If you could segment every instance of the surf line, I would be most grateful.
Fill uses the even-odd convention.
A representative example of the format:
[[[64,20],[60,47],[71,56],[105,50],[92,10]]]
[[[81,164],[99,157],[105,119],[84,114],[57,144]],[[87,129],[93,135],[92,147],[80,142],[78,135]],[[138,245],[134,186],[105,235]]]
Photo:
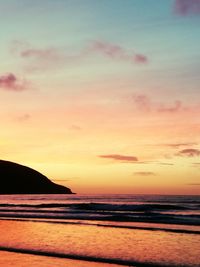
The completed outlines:
[[[76,260],[81,260],[85,261],[103,263],[120,265],[127,266],[131,266],[133,265],[137,267],[163,267],[162,263],[154,263],[140,262],[129,260],[118,259],[112,258],[100,258],[93,256],[69,254],[62,253],[56,252],[40,251],[28,249],[20,248],[6,247],[0,246],[0,251],[5,251],[15,253],[25,254],[41,256],[53,257],[60,258],[64,258]],[[171,265],[173,264],[167,265],[163,265],[166,267],[180,267],[177,265]],[[181,265],[183,266],[181,267],[189,267],[187,266]]]
[[[35,219],[29,218],[31,219],[25,218],[14,218],[4,217],[0,217],[0,220],[16,221],[31,222],[41,223],[56,224],[63,224],[70,225],[68,224],[75,225],[93,226],[102,227],[115,228],[130,229],[137,230],[156,231],[162,231],[175,233],[194,234],[200,234],[200,231],[196,230],[178,229],[173,229],[158,227],[160,228],[152,227],[133,226],[119,225],[105,224],[97,223],[93,223],[77,222],[61,221],[57,220],[53,221],[44,219]]]

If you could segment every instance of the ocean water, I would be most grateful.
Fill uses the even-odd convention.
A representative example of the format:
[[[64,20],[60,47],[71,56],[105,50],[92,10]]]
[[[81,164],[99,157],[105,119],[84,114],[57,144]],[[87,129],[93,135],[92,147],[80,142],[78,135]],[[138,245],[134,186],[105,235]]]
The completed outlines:
[[[0,195],[0,249],[2,253],[23,253],[29,255],[38,255],[47,257],[83,260],[85,262],[92,262],[101,266],[105,266],[105,264],[113,264],[127,266],[200,266],[200,196],[178,196],[156,195]]]

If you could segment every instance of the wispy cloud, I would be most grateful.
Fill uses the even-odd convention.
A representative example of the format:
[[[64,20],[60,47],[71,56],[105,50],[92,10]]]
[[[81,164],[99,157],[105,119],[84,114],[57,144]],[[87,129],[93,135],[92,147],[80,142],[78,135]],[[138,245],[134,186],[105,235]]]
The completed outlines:
[[[185,185],[192,186],[200,186],[200,183],[189,183]]]
[[[134,156],[130,156],[117,154],[109,154],[107,155],[99,155],[98,157],[102,158],[111,159],[118,161],[127,162],[137,162],[138,160],[138,158]]]
[[[25,90],[29,87],[26,86],[28,86],[27,81],[17,78],[13,73],[9,73],[0,76],[0,89],[10,91],[17,91],[17,92]]]
[[[40,60],[53,61],[51,60],[57,61],[61,59],[61,55],[59,54],[59,50],[58,50],[55,48],[46,48],[42,49],[30,48],[28,50],[28,48],[20,52],[20,56],[24,58],[34,58],[38,60]]]
[[[200,0],[176,0],[175,3],[174,8],[176,13],[180,15],[184,16],[192,14],[195,15],[200,14]]]
[[[25,122],[29,120],[30,120],[31,116],[30,114],[26,113],[24,114],[19,116],[15,119],[19,122]]]
[[[147,95],[143,94],[134,94],[132,97],[134,106],[135,106],[138,111],[147,112],[155,112],[163,114],[166,113],[176,113],[190,110],[190,108],[185,106],[184,105],[181,101],[177,100],[171,103],[156,102]]]
[[[80,177],[70,177],[72,178],[64,179],[51,179],[52,181],[58,183],[56,182],[60,183],[63,183],[64,185],[64,183],[78,179],[80,179]]]
[[[72,124],[74,125],[70,125],[72,126],[68,129],[75,131],[80,131],[82,128],[78,125]]]
[[[133,95],[133,100],[135,105],[138,110],[143,111],[147,111],[147,112],[152,110],[153,106],[153,105],[150,98],[146,95],[142,94],[137,94]]]
[[[146,55],[140,54],[135,54],[134,57],[134,62],[136,63],[143,64],[148,63],[148,59]]]
[[[25,69],[29,71],[39,71],[42,69],[43,71],[56,68],[65,66],[65,65],[74,61],[77,59],[78,55],[74,55],[67,53],[67,49],[56,47],[37,47],[30,44],[31,43],[16,40],[11,43],[11,53],[12,53],[17,56],[23,60],[25,65]]]
[[[119,45],[101,41],[95,41],[90,45],[90,49],[89,51],[93,53],[97,53],[101,54],[106,57],[114,60],[118,60],[125,61],[138,64],[146,64],[148,61],[148,59],[146,55],[141,54],[127,51],[127,50]]]
[[[66,66],[70,64],[83,62],[86,58],[90,57],[94,57],[99,54],[108,59],[115,61],[121,61],[129,63],[138,64],[144,64],[148,63],[148,59],[146,55],[137,52],[131,51],[131,52],[124,48],[119,45],[97,40],[98,41],[92,41],[88,43],[83,44],[81,48],[77,50],[72,48],[64,47],[61,48],[57,47],[35,47],[29,43],[18,41],[13,41],[11,45],[11,52],[19,56],[21,59],[26,60],[26,69],[31,70],[47,69],[52,68],[56,68]]]
[[[177,154],[178,156],[182,156],[191,157],[200,156],[200,151],[199,149],[187,148],[189,149],[184,149],[178,152]]]
[[[198,143],[190,142],[186,143],[176,143],[162,144],[158,145],[160,146],[164,146],[174,148],[185,147],[189,146],[198,145]]]
[[[156,173],[148,171],[137,171],[139,172],[134,172],[134,175],[147,176],[155,176],[156,174]]]
[[[173,105],[167,106],[163,104],[159,104],[161,105],[157,108],[157,111],[163,113],[161,112],[165,113],[163,112],[171,113],[175,113],[183,110],[183,108],[184,110],[183,105],[181,101],[176,101],[173,103],[171,104]]]
[[[172,163],[162,162],[157,163],[160,165],[173,166],[175,164]]]
[[[199,169],[200,167],[200,162],[194,162],[196,163],[192,163],[192,167],[197,168]]]

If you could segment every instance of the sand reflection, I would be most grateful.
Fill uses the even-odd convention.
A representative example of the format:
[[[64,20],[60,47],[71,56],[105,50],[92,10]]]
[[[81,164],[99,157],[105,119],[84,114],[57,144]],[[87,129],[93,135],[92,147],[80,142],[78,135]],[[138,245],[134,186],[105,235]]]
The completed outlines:
[[[120,229],[109,227],[88,226],[86,225],[54,224],[42,222],[30,222],[14,221],[0,220],[0,234],[1,236],[0,247],[12,247],[32,250],[64,253],[68,255],[72,255],[89,256],[97,258],[110,259],[122,259],[136,262],[157,263],[161,263],[170,265],[178,265],[199,266],[200,260],[199,246],[200,242],[200,235],[171,233],[159,231],[138,230],[128,229]]]

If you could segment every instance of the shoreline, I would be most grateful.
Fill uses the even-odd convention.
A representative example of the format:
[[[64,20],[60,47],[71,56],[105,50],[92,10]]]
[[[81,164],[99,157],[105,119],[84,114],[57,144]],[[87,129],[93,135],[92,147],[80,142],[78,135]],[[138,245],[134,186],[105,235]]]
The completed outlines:
[[[51,256],[32,254],[27,253],[10,251],[6,250],[0,250],[0,266],[13,267],[13,266],[18,267],[37,267],[35,266],[42,267],[64,267],[68,266],[73,267],[120,267],[120,265],[95,262],[88,261],[84,260],[73,259],[67,258],[59,258]]]
[[[183,266],[192,267],[197,266],[200,261],[200,256],[198,253],[198,244],[200,241],[200,234],[176,233],[161,231],[157,231],[146,229],[115,228],[111,224],[108,228],[102,225],[63,223],[48,223],[44,221],[12,220],[0,219],[0,232],[1,236],[0,245],[0,253],[5,252],[16,253],[13,257],[17,254],[22,254],[29,257],[34,255],[38,257],[45,257],[46,262],[51,262],[51,258],[58,259],[62,259],[88,262],[88,267],[91,262],[95,267],[94,263],[108,264],[104,266],[112,266],[109,264],[114,264],[118,266],[164,267],[174,267]],[[75,263],[74,267],[79,266]],[[148,253],[143,252],[148,251]]]
[[[79,262],[83,262],[87,263],[87,266],[89,266],[91,262],[91,267],[92,267],[97,264],[101,264],[98,266],[102,266],[102,264],[106,265],[107,266],[114,266],[112,265],[119,266],[129,266],[134,267],[132,266],[149,267],[179,267],[179,265],[171,265],[160,263],[162,264],[156,263],[141,262],[135,261],[124,260],[116,259],[104,258],[100,258],[88,256],[75,255],[71,254],[67,254],[52,252],[38,251],[25,249],[9,248],[0,247],[0,254],[2,251],[5,252],[14,253],[26,255],[38,256],[42,257],[44,256],[50,258],[64,259],[77,261]],[[184,267],[183,264],[182,267]]]
[[[148,222],[142,222],[138,221],[128,222],[132,224],[130,225],[124,225],[122,224],[118,225],[117,226],[116,221],[115,224],[109,224],[108,225],[109,221],[97,221],[93,220],[89,221],[88,220],[84,220],[81,222],[78,220],[63,219],[63,220],[56,219],[52,219],[48,220],[44,218],[39,218],[11,217],[0,217],[0,220],[11,221],[33,222],[40,222],[50,224],[78,225],[98,227],[104,227],[128,229],[139,230],[159,231],[163,231],[175,233],[196,234],[200,234],[200,226],[198,225],[173,224]],[[182,227],[180,226],[189,228],[188,229],[178,228],[176,227]],[[195,229],[191,229],[191,227],[196,228],[196,231]],[[173,227],[174,228],[169,228],[169,227]]]

